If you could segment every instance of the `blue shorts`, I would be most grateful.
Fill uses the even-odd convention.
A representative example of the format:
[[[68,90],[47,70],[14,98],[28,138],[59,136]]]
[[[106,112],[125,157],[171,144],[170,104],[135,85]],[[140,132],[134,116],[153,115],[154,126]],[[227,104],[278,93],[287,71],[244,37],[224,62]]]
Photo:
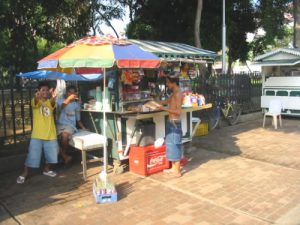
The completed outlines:
[[[182,157],[182,136],[181,121],[172,122],[168,121],[167,124],[167,133],[165,143],[166,141],[166,155],[168,160],[171,161],[180,161]]]
[[[25,162],[25,166],[33,168],[39,168],[43,150],[44,154],[47,163],[53,163],[53,164],[57,163],[58,159],[58,149],[59,149],[58,145],[57,140],[44,140],[33,138],[31,138],[29,147],[29,151]]]

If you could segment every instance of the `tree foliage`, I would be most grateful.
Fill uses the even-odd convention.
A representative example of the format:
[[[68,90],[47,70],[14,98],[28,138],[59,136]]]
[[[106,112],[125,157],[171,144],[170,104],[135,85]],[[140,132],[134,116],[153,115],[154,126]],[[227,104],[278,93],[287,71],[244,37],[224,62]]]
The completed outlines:
[[[291,33],[290,29],[287,29],[284,23],[284,13],[292,13],[290,5],[293,1],[291,0],[258,0],[255,5],[257,22],[257,27],[262,28],[266,32],[265,36],[261,36],[255,39],[252,44],[253,56],[258,55],[264,53],[266,49],[269,49],[269,46],[276,47],[287,47],[286,42],[288,42],[283,40],[287,37],[291,37]]]
[[[14,73],[36,69],[36,61],[42,57],[65,45],[85,36],[89,33],[92,27],[101,34],[100,26],[104,23],[108,24],[111,19],[116,18],[121,18],[124,12],[120,4],[115,0],[19,0],[1,0],[0,3],[0,61],[0,69],[5,70],[10,70]]]
[[[226,0],[226,40],[229,65],[229,70],[233,61],[238,59],[243,62],[247,61],[249,53],[254,47],[254,54],[261,52],[269,45],[282,38],[286,35],[283,23],[283,13],[287,11],[287,4],[292,0]],[[149,1],[137,0],[135,2],[138,7],[134,10],[135,18],[129,25],[127,31],[127,36],[130,38],[155,40],[177,42],[187,43],[193,45],[195,44],[194,27],[196,14],[197,0],[184,1],[182,0],[153,0]],[[222,43],[222,1],[218,0],[210,0],[208,1],[203,1],[203,8],[200,29],[199,33],[202,47],[216,52],[220,51]],[[267,34],[262,40],[257,40],[254,45],[247,42],[247,33],[255,32],[259,28],[263,28]]]
[[[215,51],[221,50],[222,36],[222,1],[218,0],[203,1],[200,28],[195,35],[195,25],[198,0],[79,0],[0,0],[0,69],[10,69],[14,72],[26,71],[35,69],[37,60],[62,46],[86,35],[92,30],[92,34],[102,33],[101,26],[105,24],[112,27],[110,23],[112,19],[121,19],[125,14],[124,8],[129,7],[130,23],[127,28],[127,36],[131,38],[177,42],[194,45],[198,33],[203,48]],[[226,12],[227,40],[229,64],[237,59],[244,61],[248,58],[248,53],[252,48],[254,55],[262,53],[267,47],[276,43],[283,43],[287,41],[280,41],[288,33],[283,24],[283,13],[289,11],[288,4],[293,0],[226,0]],[[246,33],[253,31],[260,27],[266,31],[266,35],[255,39],[255,42],[250,45],[246,40]]]
[[[149,1],[137,0],[138,7],[135,11],[135,17],[133,21],[129,25],[126,33],[129,38],[142,39],[150,39],[154,40],[179,42],[188,43],[194,43],[193,35],[194,26],[194,22],[197,4],[197,0],[192,0],[188,1],[180,0],[175,1],[173,0],[162,0],[164,1],[153,0]]]
[[[38,58],[42,54],[48,52],[53,44],[59,42],[69,43],[75,39],[84,36],[89,32],[90,26],[90,1],[86,0],[77,1],[63,0],[28,0],[24,1],[20,0],[2,0],[0,3],[0,38],[1,36],[0,46],[1,50],[0,55],[1,60],[0,65],[3,69],[10,69],[13,73],[34,69]],[[40,53],[38,48],[43,39],[46,41]]]
[[[114,32],[117,37],[119,35],[113,26],[112,27],[111,20],[114,19],[121,19],[125,16],[124,7],[125,5],[128,6],[124,1],[110,0],[105,0],[99,1],[95,0],[91,2],[93,3],[91,8],[92,12],[92,25],[91,25],[93,33],[91,34],[94,35],[99,34],[103,34],[102,30],[101,29],[101,25],[104,24],[110,27]]]

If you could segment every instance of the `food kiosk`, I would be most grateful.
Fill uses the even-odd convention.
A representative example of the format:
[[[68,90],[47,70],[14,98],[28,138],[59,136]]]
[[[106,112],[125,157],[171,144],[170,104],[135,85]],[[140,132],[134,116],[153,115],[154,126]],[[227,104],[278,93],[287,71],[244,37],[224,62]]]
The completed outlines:
[[[152,144],[158,138],[164,138],[167,113],[147,108],[144,104],[150,100],[162,100],[169,96],[165,84],[164,71],[177,71],[181,73],[180,85],[182,90],[186,92],[185,101],[183,105],[182,122],[183,136],[191,140],[192,128],[192,112],[210,107],[210,104],[205,104],[204,98],[191,92],[190,77],[199,75],[199,64],[212,63],[217,55],[213,52],[193,47],[188,45],[175,43],[151,42],[150,41],[140,42],[133,40],[117,39],[109,36],[105,37],[92,36],[80,39],[40,60],[37,69],[82,74],[104,73],[102,81],[79,86],[82,105],[82,120],[91,131],[102,134],[107,138],[107,142],[104,146],[104,169],[106,173],[107,149],[111,159],[114,159],[116,172],[122,172],[122,167],[119,167],[121,160],[127,159],[130,148],[133,144],[144,145]]]
[[[166,132],[166,125],[168,118],[168,113],[164,111],[149,108],[146,103],[152,100],[163,100],[167,98],[169,94],[165,84],[165,73],[169,70],[178,70],[181,75],[179,84],[185,96],[182,112],[182,118],[183,142],[192,141],[192,112],[205,109],[210,108],[212,104],[206,104],[203,96],[192,93],[191,82],[178,67],[179,62],[168,63],[168,67],[164,66],[158,69],[124,69],[110,70],[107,75],[107,83],[104,87],[96,83],[81,88],[81,92],[83,105],[82,114],[82,121],[91,130],[97,133],[102,133],[103,125],[103,109],[105,108],[107,124],[106,133],[108,140],[108,144],[109,158],[114,159],[114,173],[120,173],[124,169],[120,165],[122,160],[128,159],[131,146],[142,146],[153,145],[156,140],[165,138]],[[104,92],[107,99],[102,99]]]

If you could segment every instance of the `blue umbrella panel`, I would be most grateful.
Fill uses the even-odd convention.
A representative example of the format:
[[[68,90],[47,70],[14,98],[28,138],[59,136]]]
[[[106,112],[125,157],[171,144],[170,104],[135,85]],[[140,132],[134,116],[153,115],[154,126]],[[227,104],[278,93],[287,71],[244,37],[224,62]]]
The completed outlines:
[[[54,71],[44,70],[36,70],[38,71],[34,71],[25,73],[21,73],[17,74],[17,76],[30,79],[36,79],[55,80],[75,81],[94,81],[102,79],[103,75],[101,74],[74,74],[76,73],[71,74]]]

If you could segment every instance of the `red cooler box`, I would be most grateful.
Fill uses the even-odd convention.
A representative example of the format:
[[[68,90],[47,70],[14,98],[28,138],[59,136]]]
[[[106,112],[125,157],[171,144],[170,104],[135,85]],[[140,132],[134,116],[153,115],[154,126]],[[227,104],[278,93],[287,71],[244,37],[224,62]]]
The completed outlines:
[[[166,158],[166,146],[164,145],[160,147],[156,148],[153,145],[141,147],[132,145],[130,149],[129,158],[129,163],[130,171],[143,176],[147,176],[154,173],[162,171],[167,168],[169,168],[169,162]]]

